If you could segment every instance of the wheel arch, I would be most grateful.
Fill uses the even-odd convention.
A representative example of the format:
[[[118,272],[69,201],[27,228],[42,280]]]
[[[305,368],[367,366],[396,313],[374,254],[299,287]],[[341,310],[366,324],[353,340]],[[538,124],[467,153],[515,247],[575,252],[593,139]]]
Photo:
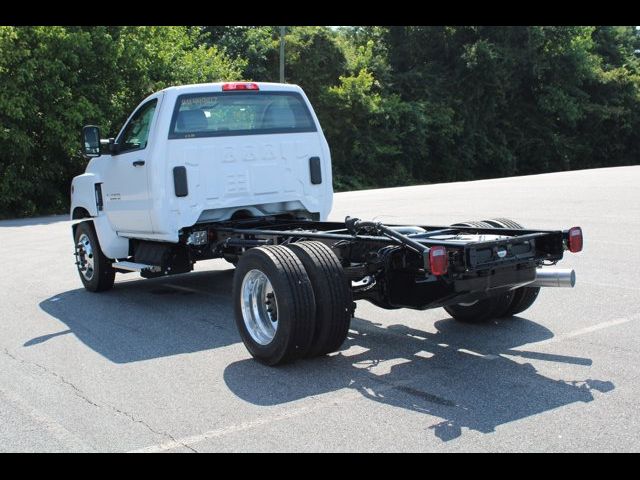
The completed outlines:
[[[129,239],[118,235],[112,228],[106,216],[101,215],[96,217],[82,217],[81,219],[92,223],[102,251],[106,257],[112,260],[127,258],[129,255]],[[78,226],[81,222],[77,222],[72,225],[72,233],[74,237]]]
[[[86,218],[90,218],[92,217],[90,213],[87,208],[80,206],[74,207],[71,216],[72,221],[73,220],[77,220]]]
[[[96,193],[96,186],[101,184],[101,180],[96,174],[90,173],[84,173],[73,178],[71,186],[71,196],[70,215],[72,220],[84,218],[97,217],[99,213],[98,210],[98,197]]]

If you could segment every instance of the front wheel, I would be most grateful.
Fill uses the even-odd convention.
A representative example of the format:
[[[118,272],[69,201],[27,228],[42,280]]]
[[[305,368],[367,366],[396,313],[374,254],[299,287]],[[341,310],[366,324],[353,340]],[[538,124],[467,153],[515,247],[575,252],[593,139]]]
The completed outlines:
[[[77,225],[74,236],[76,263],[81,280],[84,286],[88,291],[97,292],[108,290],[113,287],[115,279],[115,271],[110,260],[103,254],[95,230],[91,221],[84,221]]]

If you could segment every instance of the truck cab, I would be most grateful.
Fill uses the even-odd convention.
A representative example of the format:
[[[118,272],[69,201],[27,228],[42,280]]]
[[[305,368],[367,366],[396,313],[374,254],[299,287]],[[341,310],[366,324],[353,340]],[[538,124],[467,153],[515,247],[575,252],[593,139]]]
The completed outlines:
[[[85,152],[92,157],[84,174],[74,178],[72,184],[71,215],[73,219],[92,217],[106,256],[112,260],[129,256],[129,239],[178,243],[181,229],[205,222],[220,221],[241,217],[255,217],[288,214],[292,217],[325,220],[331,210],[333,190],[329,147],[313,109],[302,89],[296,85],[255,82],[226,82],[170,87],[149,96],[138,105],[115,138],[97,144],[100,134],[96,127],[85,127]]]

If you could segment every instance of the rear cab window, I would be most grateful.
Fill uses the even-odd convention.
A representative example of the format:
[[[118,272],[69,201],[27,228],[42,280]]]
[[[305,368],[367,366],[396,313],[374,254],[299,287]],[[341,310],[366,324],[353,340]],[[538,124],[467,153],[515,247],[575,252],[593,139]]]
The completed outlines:
[[[169,139],[180,139],[204,137],[315,132],[317,129],[312,117],[301,95],[296,92],[242,91],[238,92],[223,92],[188,94],[180,95],[177,99],[169,130]]]

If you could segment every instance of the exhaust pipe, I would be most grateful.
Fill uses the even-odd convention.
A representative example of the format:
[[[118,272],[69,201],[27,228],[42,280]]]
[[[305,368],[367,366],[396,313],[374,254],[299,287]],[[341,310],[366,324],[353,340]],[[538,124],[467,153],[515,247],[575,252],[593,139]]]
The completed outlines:
[[[571,288],[575,286],[576,276],[574,269],[558,269],[538,268],[536,271],[536,280],[526,286],[533,287],[560,287]]]

